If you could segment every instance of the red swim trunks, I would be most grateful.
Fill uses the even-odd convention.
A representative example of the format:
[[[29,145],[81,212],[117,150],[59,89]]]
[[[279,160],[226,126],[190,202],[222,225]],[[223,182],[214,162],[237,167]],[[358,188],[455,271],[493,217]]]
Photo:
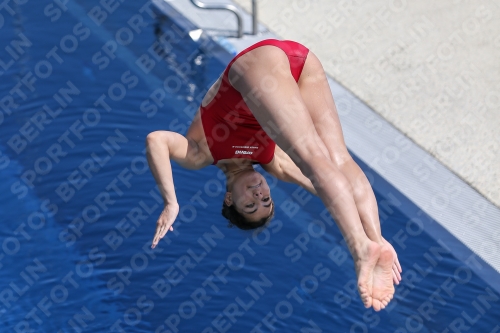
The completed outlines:
[[[257,43],[240,52],[229,64],[224,71],[218,93],[208,105],[200,107],[201,118],[208,145],[214,160],[214,164],[223,159],[238,158],[249,159],[261,164],[266,164],[272,161],[276,144],[265,132],[257,121],[244,101],[240,93],[230,85],[228,78],[228,73],[231,66],[240,56],[260,46],[273,45],[280,48],[287,54],[290,64],[290,70],[297,83],[304,65],[309,50],[304,46],[296,42],[290,41],[280,41],[273,39],[267,39]]]

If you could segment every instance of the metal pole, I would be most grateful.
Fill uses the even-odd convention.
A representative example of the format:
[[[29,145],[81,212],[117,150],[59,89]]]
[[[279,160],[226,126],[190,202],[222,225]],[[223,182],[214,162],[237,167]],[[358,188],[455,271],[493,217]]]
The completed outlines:
[[[253,35],[257,35],[258,33],[258,13],[257,4],[257,0],[252,0],[252,20],[253,32],[252,30]]]

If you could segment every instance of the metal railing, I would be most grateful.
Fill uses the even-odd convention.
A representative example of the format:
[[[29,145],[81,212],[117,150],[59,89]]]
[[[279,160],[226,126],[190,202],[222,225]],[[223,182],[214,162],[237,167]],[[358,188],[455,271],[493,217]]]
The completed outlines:
[[[207,4],[202,2],[198,0],[190,0],[196,7],[204,9],[217,10],[226,10],[230,11],[236,15],[238,28],[237,33],[238,38],[243,38],[243,19],[237,7],[233,5],[229,4]],[[252,0],[252,34],[255,35],[258,33],[257,4],[257,0]]]

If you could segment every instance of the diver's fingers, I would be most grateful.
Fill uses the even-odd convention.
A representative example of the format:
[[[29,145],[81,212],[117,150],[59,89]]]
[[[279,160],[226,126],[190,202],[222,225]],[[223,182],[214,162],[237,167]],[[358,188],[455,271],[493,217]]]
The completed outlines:
[[[152,243],[151,248],[155,248],[157,244],[159,239],[158,240],[159,232],[157,227],[157,231],[156,231],[154,236],[153,239]]]
[[[163,238],[166,233],[167,229],[168,231],[166,224],[162,223],[158,223],[157,226],[155,234],[153,240],[152,244],[152,248],[155,248],[161,238]]]
[[[161,230],[161,233],[159,238],[162,239],[166,234],[171,227],[171,226],[164,225]]]

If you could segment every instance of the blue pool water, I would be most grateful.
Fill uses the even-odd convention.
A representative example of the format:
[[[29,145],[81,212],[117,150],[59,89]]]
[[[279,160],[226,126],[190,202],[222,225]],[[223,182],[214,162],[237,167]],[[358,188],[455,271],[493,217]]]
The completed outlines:
[[[379,203],[383,234],[396,248],[404,271],[403,283],[396,288],[396,297],[387,309],[379,313],[363,308],[355,289],[355,272],[340,233],[319,201],[296,187],[269,178],[277,208],[274,222],[265,230],[253,233],[229,228],[220,213],[224,182],[215,166],[194,172],[172,167],[181,211],[174,228],[153,252],[149,247],[162,205],[144,156],[144,137],[153,130],[185,131],[204,94],[229,61],[231,56],[205,36],[195,42],[186,33],[194,28],[172,11],[168,16],[154,16],[146,1],[116,1],[108,10],[98,1],[9,1],[10,9],[0,9],[0,99],[2,106],[0,120],[0,216],[3,226],[0,231],[0,332],[428,332],[500,332],[500,295],[474,272],[490,268],[375,172],[358,160],[372,182]]]

